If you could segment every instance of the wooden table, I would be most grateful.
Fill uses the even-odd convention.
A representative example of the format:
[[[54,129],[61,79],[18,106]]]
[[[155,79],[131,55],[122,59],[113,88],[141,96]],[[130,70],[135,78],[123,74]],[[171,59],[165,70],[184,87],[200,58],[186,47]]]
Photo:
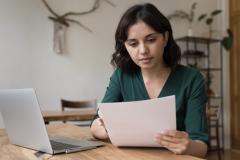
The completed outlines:
[[[164,149],[154,148],[119,148],[115,147],[110,143],[106,142],[105,146],[95,149],[67,154],[61,154],[52,156],[48,154],[42,154],[40,159],[45,159],[49,158],[52,160],[111,160],[199,160],[201,159],[190,156],[184,155],[176,155]],[[4,129],[0,129],[0,159],[7,160],[37,160],[37,157],[33,154],[37,152],[36,151],[13,145],[9,144],[9,141],[7,137]],[[72,124],[51,124],[47,126],[49,135],[55,135],[66,136],[76,138],[88,139],[92,139],[92,137],[89,128],[83,128],[71,125]]]
[[[78,110],[62,111],[42,111],[43,117],[46,124],[47,124],[51,121],[67,121],[71,120],[78,121],[92,120],[94,117],[96,113],[96,110],[94,109],[84,109],[76,111]]]

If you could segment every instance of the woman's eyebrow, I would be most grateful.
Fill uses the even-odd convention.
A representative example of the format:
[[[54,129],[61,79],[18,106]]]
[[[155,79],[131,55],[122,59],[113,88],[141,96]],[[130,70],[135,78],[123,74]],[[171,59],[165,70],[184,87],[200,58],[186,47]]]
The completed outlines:
[[[131,42],[137,40],[133,38],[132,39],[128,39],[124,42]]]
[[[153,33],[151,33],[144,37],[146,37],[146,38],[160,34],[156,32]]]
[[[145,38],[146,38],[160,34],[156,32],[153,33],[151,33],[145,36]],[[129,39],[128,39],[124,42],[129,42],[137,40],[135,38],[131,38]]]

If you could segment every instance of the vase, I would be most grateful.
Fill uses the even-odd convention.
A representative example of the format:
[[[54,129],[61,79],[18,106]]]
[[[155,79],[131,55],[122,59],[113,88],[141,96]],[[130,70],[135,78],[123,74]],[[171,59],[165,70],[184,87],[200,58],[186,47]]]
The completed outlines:
[[[187,32],[187,36],[191,37],[192,35],[193,37],[193,32],[192,28],[188,28]]]

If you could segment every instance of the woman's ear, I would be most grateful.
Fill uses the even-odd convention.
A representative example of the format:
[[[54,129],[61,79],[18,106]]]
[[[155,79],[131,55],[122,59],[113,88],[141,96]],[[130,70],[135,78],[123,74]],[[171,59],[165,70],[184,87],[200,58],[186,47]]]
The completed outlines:
[[[164,34],[164,38],[165,42],[164,45],[166,46],[168,42],[169,36],[169,32],[167,30]]]

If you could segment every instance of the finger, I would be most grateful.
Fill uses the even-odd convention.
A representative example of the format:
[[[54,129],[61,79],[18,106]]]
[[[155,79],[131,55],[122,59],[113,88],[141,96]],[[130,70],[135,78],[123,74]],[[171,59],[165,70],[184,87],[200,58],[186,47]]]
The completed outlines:
[[[168,149],[170,150],[176,154],[185,154],[187,151],[187,146],[182,145],[184,146],[180,146],[177,148],[172,148]]]
[[[181,148],[179,147],[182,145],[174,143],[173,143],[166,141],[163,140],[159,141],[159,144],[164,147],[170,150],[175,149]]]
[[[185,151],[179,148],[175,148],[177,149],[168,149],[171,151],[175,154],[180,155],[180,154],[184,154],[185,152]]]
[[[163,141],[165,141],[171,143],[173,143],[177,144],[181,143],[186,139],[181,138],[169,136],[168,135],[164,135],[159,138]]]
[[[171,136],[164,134],[159,133],[159,134],[156,135],[155,138],[160,140],[161,141],[166,141],[172,143],[183,143],[188,139],[186,138],[180,138]]]
[[[159,144],[168,149],[172,151],[177,154],[182,154],[186,152],[186,151],[189,147],[189,140],[185,139],[183,139],[181,143],[172,143],[168,141],[162,140],[161,139]]]
[[[188,137],[188,133],[183,131],[171,130],[167,130],[169,131],[164,132],[164,134],[170,136],[178,138],[184,138]]]

